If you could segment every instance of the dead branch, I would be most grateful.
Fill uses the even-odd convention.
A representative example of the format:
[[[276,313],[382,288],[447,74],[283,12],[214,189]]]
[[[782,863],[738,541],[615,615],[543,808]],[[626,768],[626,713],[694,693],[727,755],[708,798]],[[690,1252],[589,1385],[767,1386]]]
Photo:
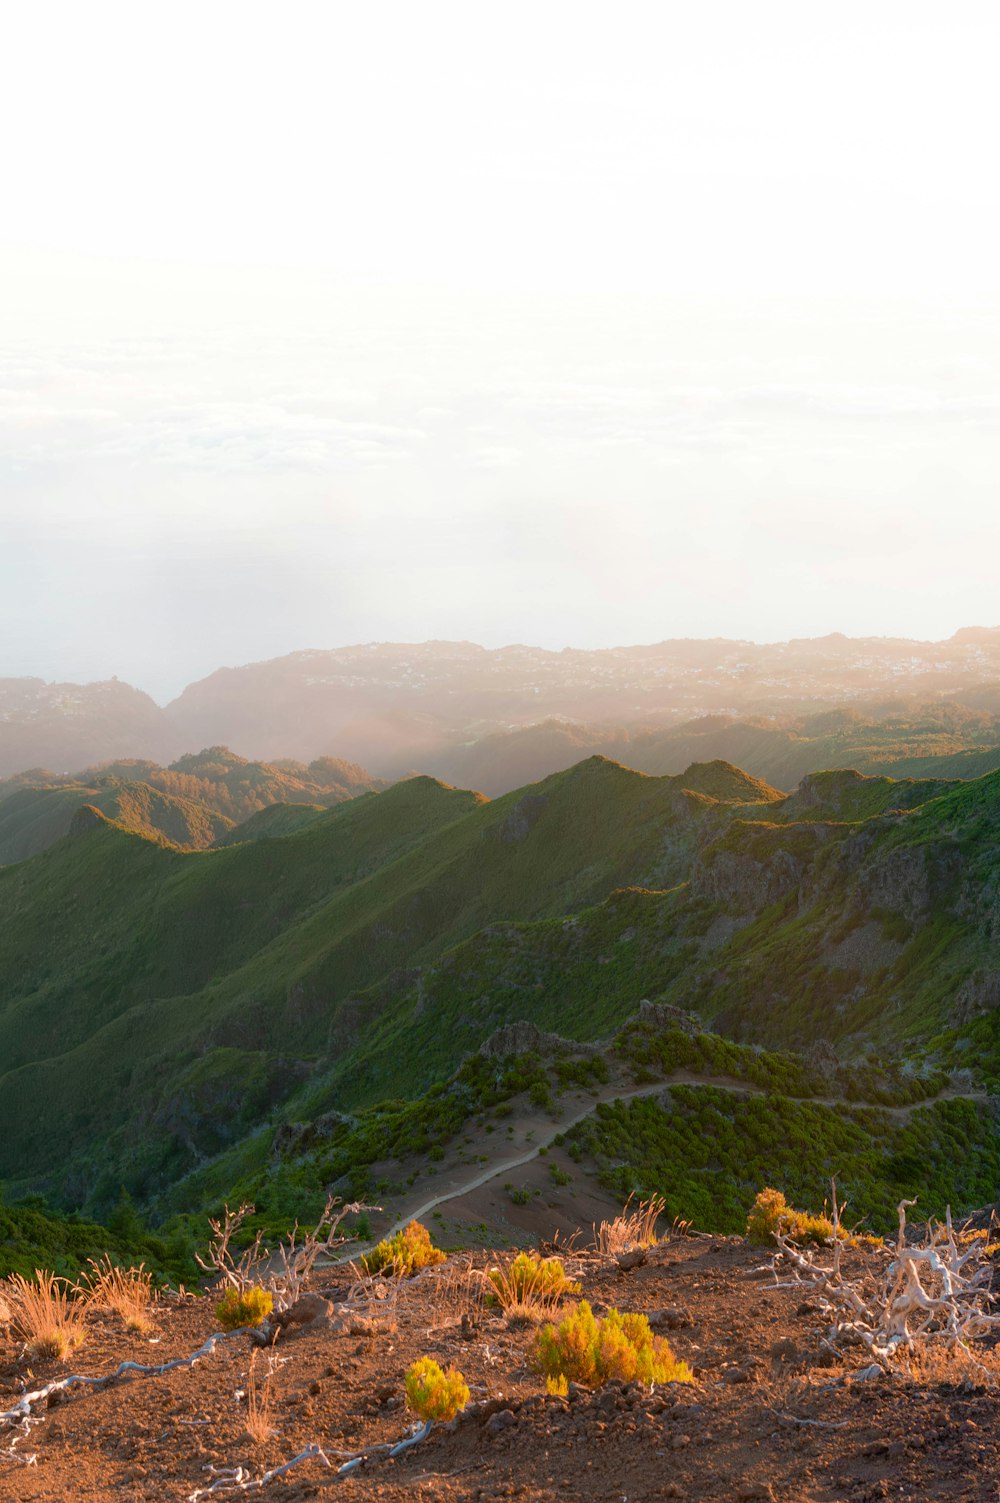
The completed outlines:
[[[827,1243],[833,1248],[827,1262],[820,1261],[822,1254],[799,1249],[784,1231],[775,1235],[780,1250],[773,1263],[776,1284],[779,1260],[790,1267],[791,1277],[778,1287],[804,1287],[830,1325],[823,1344],[833,1350],[846,1343],[862,1344],[882,1370],[891,1372],[901,1356],[925,1341],[962,1349],[1000,1324],[1000,1317],[989,1311],[995,1299],[987,1287],[992,1273],[977,1242],[961,1254],[955,1239],[949,1210],[944,1227],[930,1228],[925,1245],[907,1245],[906,1211],[915,1201],[901,1201],[898,1207],[899,1224],[896,1244],[887,1249],[890,1260],[880,1274],[874,1292],[868,1293],[859,1281],[844,1276],[841,1264],[844,1244],[834,1182],[832,1209],[833,1232]]]
[[[195,1252],[195,1259],[201,1268],[217,1280],[241,1293],[260,1282],[260,1272],[268,1257],[262,1242],[262,1232],[258,1229],[253,1243],[236,1260],[231,1250],[231,1242],[247,1217],[255,1213],[255,1205],[243,1202],[235,1212],[226,1203],[222,1219],[209,1218],[209,1223],[214,1234],[213,1239],[209,1244],[206,1258]]]
[[[394,1444],[379,1444],[351,1456],[339,1466],[335,1468],[324,1450],[316,1443],[312,1443],[288,1461],[255,1478],[241,1465],[228,1468],[217,1468],[210,1464],[205,1470],[216,1479],[206,1487],[197,1489],[188,1496],[187,1503],[200,1503],[201,1498],[228,1493],[260,1491],[272,1481],[285,1474],[297,1465],[308,1460],[317,1459],[334,1472],[334,1479],[351,1475],[369,1462],[379,1458],[391,1459],[426,1439],[433,1427],[433,1421],[426,1421],[411,1434]]]
[[[341,1204],[340,1198],[331,1195],[313,1229],[303,1233],[297,1221],[291,1233],[278,1247],[279,1270],[271,1274],[268,1283],[279,1311],[294,1303],[300,1297],[320,1255],[329,1253],[357,1238],[340,1233],[340,1226],[346,1216],[380,1211],[381,1207],[359,1202]]]
[[[40,1419],[24,1414],[13,1426],[15,1432],[12,1437],[7,1448],[0,1452],[0,1460],[8,1460],[15,1464],[30,1466],[37,1464],[37,1453],[19,1453],[16,1449],[21,1442],[30,1438],[31,1426],[41,1423]]]
[[[111,1373],[100,1376],[74,1374],[51,1382],[36,1390],[23,1393],[13,1408],[0,1412],[0,1424],[18,1426],[27,1418],[31,1418],[36,1407],[46,1403],[54,1393],[66,1391],[73,1387],[84,1386],[100,1391],[133,1376],[159,1376],[179,1368],[190,1367],[213,1352],[218,1344],[249,1333],[253,1328],[241,1327],[233,1331],[213,1333],[191,1356],[176,1358],[159,1365],[141,1364],[131,1360],[123,1362]]]
[[[836,1422],[831,1422],[800,1417],[776,1409],[767,1405],[769,1411],[784,1425],[792,1427],[812,1427],[826,1429],[839,1429],[847,1427],[848,1421]]]

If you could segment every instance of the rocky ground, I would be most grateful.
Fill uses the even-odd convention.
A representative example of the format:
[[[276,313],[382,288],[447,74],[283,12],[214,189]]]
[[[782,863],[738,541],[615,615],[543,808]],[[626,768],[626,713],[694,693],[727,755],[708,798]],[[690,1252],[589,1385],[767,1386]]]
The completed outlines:
[[[14,1432],[0,1430],[0,1499],[28,1503],[75,1499],[184,1500],[214,1480],[209,1468],[241,1467],[253,1479],[314,1443],[336,1464],[348,1453],[405,1436],[413,1426],[403,1398],[403,1375],[417,1356],[460,1367],[472,1393],[467,1411],[394,1460],[379,1459],[340,1481],[316,1458],[250,1495],[299,1501],[324,1495],[330,1486],[358,1499],[551,1500],[784,1500],[807,1503],[875,1503],[875,1499],[1000,1501],[1000,1410],[997,1391],[944,1361],[915,1377],[857,1378],[865,1359],[854,1351],[840,1361],[821,1352],[816,1313],[798,1290],[772,1288],[761,1270],[768,1257],[739,1239],[673,1236],[653,1250],[646,1265],[627,1273],[593,1255],[569,1260],[596,1312],[609,1307],[647,1312],[695,1374],[695,1383],[653,1389],[621,1386],[551,1398],[529,1364],[534,1329],[480,1308],[469,1258],[455,1257],[361,1307],[368,1313],[285,1334],[254,1363],[262,1379],[270,1361],[271,1437],[258,1445],[247,1436],[246,1391],[252,1348],[246,1334],[224,1341],[195,1365],[156,1377],[134,1377],[98,1392],[76,1387],[44,1409],[14,1450],[33,1464],[15,1463],[6,1451]],[[153,1364],[193,1352],[217,1326],[211,1299],[190,1298],[161,1301],[150,1336],[128,1335],[115,1316],[90,1316],[85,1341],[65,1364],[26,1364],[0,1327],[0,1411],[21,1394],[69,1371],[104,1375],[126,1358]],[[338,1268],[320,1278],[335,1303],[347,1297],[353,1275]],[[849,1255],[860,1262],[874,1254],[861,1248]]]

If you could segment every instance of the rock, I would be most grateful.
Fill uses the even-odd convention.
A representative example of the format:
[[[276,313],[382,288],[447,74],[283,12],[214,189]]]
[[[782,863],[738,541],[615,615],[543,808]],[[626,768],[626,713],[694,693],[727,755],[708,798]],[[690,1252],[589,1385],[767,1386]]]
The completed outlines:
[[[798,1360],[800,1355],[795,1342],[788,1338],[783,1338],[771,1344],[770,1355],[775,1361],[786,1362],[794,1362]]]
[[[519,1020],[496,1029],[480,1046],[479,1053],[485,1059],[500,1059],[534,1052],[546,1057],[562,1056],[568,1053],[580,1057],[591,1057],[601,1052],[601,1045],[567,1040],[556,1034],[544,1032],[531,1022],[524,1020]]]
[[[305,1327],[314,1328],[330,1320],[332,1309],[331,1303],[320,1295],[315,1293],[306,1293],[274,1318],[278,1327],[283,1330],[296,1327]]]
[[[637,1247],[618,1255],[617,1261],[620,1272],[628,1272],[647,1263],[648,1249],[644,1247]]]
[[[705,1024],[693,1014],[670,1004],[654,1002],[648,999],[641,999],[639,1005],[637,1017],[640,1022],[651,1023],[663,1031],[680,1030],[692,1036],[700,1033]]]
[[[691,1326],[694,1322],[689,1312],[681,1307],[666,1307],[648,1313],[649,1324],[654,1331],[675,1330]]]
[[[507,1408],[498,1411],[491,1416],[484,1427],[487,1434],[495,1436],[516,1426],[516,1417],[511,1409]]]

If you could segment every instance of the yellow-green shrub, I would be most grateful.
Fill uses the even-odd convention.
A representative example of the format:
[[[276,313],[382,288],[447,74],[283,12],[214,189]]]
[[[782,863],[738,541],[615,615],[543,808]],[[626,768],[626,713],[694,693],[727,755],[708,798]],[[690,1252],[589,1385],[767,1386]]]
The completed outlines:
[[[409,1407],[422,1421],[450,1421],[468,1403],[470,1391],[460,1372],[451,1366],[446,1374],[432,1358],[425,1357],[413,1363],[405,1377],[406,1400]]]
[[[759,1192],[748,1215],[747,1236],[753,1243],[770,1244],[779,1232],[802,1244],[810,1243],[823,1244],[833,1236],[833,1222],[827,1218],[799,1211],[788,1205],[783,1193],[771,1188],[765,1188]]]
[[[216,1304],[216,1314],[222,1328],[228,1331],[236,1330],[242,1327],[259,1325],[271,1312],[273,1305],[272,1295],[260,1286],[252,1286],[242,1291],[232,1288],[227,1289],[221,1300]]]
[[[509,1264],[493,1266],[486,1274],[493,1291],[486,1297],[490,1303],[499,1305],[505,1310],[515,1307],[526,1307],[536,1304],[551,1306],[564,1295],[579,1293],[580,1285],[568,1279],[562,1261],[554,1257],[541,1257],[537,1254],[521,1251]]]
[[[690,1367],[676,1359],[667,1341],[653,1334],[646,1316],[610,1309],[604,1319],[595,1318],[588,1301],[582,1302],[557,1325],[549,1323],[537,1334],[533,1354],[534,1366],[548,1380],[562,1378],[596,1388],[612,1379],[645,1382],[690,1382],[693,1378]]]
[[[376,1274],[383,1272],[409,1277],[423,1268],[445,1261],[446,1255],[440,1250],[433,1247],[429,1231],[419,1222],[411,1221],[406,1228],[379,1242],[371,1252],[362,1256],[361,1263],[367,1273]]]

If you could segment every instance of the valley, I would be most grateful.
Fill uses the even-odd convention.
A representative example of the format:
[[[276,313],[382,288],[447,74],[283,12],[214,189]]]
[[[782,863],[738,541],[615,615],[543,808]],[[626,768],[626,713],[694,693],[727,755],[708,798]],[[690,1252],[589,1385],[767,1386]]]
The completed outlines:
[[[268,804],[200,850],[106,813],[76,783],[59,791],[68,802],[82,795],[66,834],[32,857],[0,869],[0,1174],[10,1198],[41,1193],[51,1206],[106,1220],[125,1191],[152,1222],[177,1224],[239,1192],[282,1227],[345,1173],[358,1194],[370,1177],[379,1130],[404,1140],[406,1121],[424,1120],[404,1171],[397,1163],[389,1181],[428,1180],[420,1146],[468,1133],[484,1088],[481,1073],[461,1083],[492,1035],[519,1024],[595,1053],[626,1096],[638,1084],[607,1064],[607,1050],[640,1008],[659,1009],[668,1042],[679,1025],[718,1040],[713,1050],[771,1051],[808,1090],[762,1067],[768,1122],[711,1096],[723,1071],[699,1061],[689,1085],[735,1141],[779,1133],[780,1103],[809,1097],[817,1143],[835,1134],[838,1115],[877,1110],[886,1165],[903,1124],[884,1114],[933,1097],[927,1121],[962,1096],[971,1115],[954,1130],[982,1143],[1000,1073],[996,1016],[1000,773],[969,780],[869,778],[851,771],[810,775],[789,795],[723,761],[692,765],[678,776],[649,776],[594,756],[497,800],[417,776],[380,790],[352,783],[352,796],[323,808],[300,776],[292,787],[303,801]],[[267,772],[216,752],[176,763],[172,777],[216,764],[252,798]],[[693,1106],[672,1092],[654,1130],[667,1140],[683,1137]],[[675,1216],[705,1215],[705,1187],[688,1177],[670,1201]],[[610,1174],[600,1143],[580,1125],[576,1140],[599,1182]],[[730,1230],[742,1190],[727,1184],[712,1224]],[[882,1215],[891,1196],[875,1171],[868,1200]],[[507,1095],[533,1049],[516,1049]],[[630,1178],[626,1162],[612,1188],[656,1188]],[[147,776],[115,785],[114,797],[151,784]]]

